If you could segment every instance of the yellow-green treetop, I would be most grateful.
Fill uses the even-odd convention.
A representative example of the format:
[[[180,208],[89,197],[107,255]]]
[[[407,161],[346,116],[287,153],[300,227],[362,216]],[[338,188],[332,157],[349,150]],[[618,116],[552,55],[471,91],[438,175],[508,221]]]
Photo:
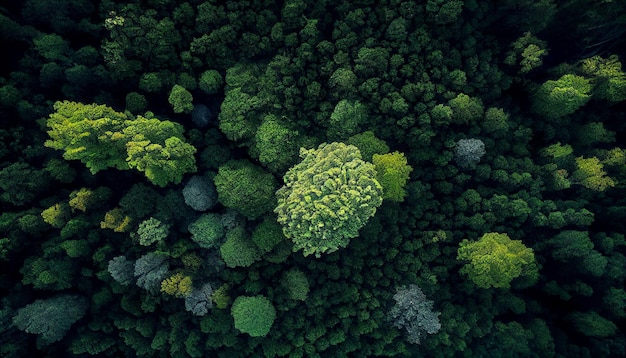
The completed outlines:
[[[117,112],[105,105],[87,104],[65,101],[54,104],[55,112],[51,114],[47,122],[50,139],[45,142],[45,146],[64,151],[63,157],[67,160],[81,160],[93,174],[101,170],[113,167],[122,170],[134,168],[144,173],[152,183],[162,187],[171,182],[176,184],[180,183],[184,174],[197,171],[194,156],[196,149],[185,141],[183,134],[184,129],[180,124],[155,118],[138,116],[135,119],[124,113]]]
[[[348,245],[350,239],[358,236],[358,230],[364,226],[370,217],[374,215],[378,206],[382,203],[383,193],[382,187],[376,178],[376,171],[373,164],[363,161],[357,147],[336,142],[328,144],[323,143],[316,149],[301,149],[300,155],[302,161],[288,170],[284,177],[285,185],[276,192],[278,205],[274,211],[278,214],[278,222],[283,225],[284,234],[294,242],[293,251],[303,249],[305,257],[313,253],[318,257],[325,253],[330,253]]]

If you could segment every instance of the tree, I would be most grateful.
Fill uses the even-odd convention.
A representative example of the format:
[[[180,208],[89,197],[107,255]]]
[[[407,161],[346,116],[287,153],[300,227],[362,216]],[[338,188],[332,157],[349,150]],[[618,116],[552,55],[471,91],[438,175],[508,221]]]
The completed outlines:
[[[183,196],[186,204],[196,211],[206,211],[212,208],[217,202],[217,193],[214,185],[208,178],[200,176],[192,176],[183,189]]]
[[[507,52],[507,56],[503,63],[508,65],[517,67],[520,74],[525,74],[536,68],[540,67],[543,64],[542,57],[547,55],[546,42],[539,39],[529,32],[527,32],[511,44],[511,49]]]
[[[576,157],[576,170],[572,173],[571,182],[575,184],[579,184],[587,188],[598,191],[603,191],[610,187],[615,187],[615,182],[612,178],[608,177],[603,169],[603,164],[595,157],[588,158],[580,157]]]
[[[201,248],[210,249],[218,246],[225,233],[224,227],[221,221],[221,217],[217,214],[213,213],[208,213],[202,215],[187,227],[192,236],[192,240],[196,242]]]
[[[18,310],[16,315],[13,318],[13,324],[22,331],[38,335],[37,342],[38,347],[46,346],[62,339],[73,324],[85,315],[88,305],[88,301],[84,297],[73,295],[60,295],[53,298],[38,300]]]
[[[335,141],[340,140],[345,140],[350,136],[358,132],[361,125],[364,124],[367,119],[366,106],[357,101],[342,100],[338,102],[330,116],[327,126],[327,137],[331,140]]]
[[[294,162],[298,152],[298,132],[290,129],[281,123],[275,115],[267,115],[264,118],[255,135],[255,145],[254,149],[258,154],[259,161],[270,170],[274,172],[279,172],[285,170]]]
[[[305,257],[314,253],[318,258],[323,253],[330,253],[348,245],[350,239],[358,236],[358,230],[365,225],[369,218],[375,214],[377,208],[382,202],[382,187],[377,180],[374,165],[363,161],[357,147],[340,143],[324,144],[315,149],[301,149],[300,156],[303,161],[288,170],[284,177],[285,185],[277,191],[278,205],[274,211],[278,214],[278,221],[283,227],[284,234],[294,242],[294,251],[303,249]]]
[[[78,210],[84,212],[98,207],[104,203],[110,198],[111,194],[111,190],[105,187],[99,187],[94,190],[86,188],[82,188],[76,191],[71,192],[69,198],[69,205],[73,211]]]
[[[473,138],[469,139],[460,139],[456,144],[454,148],[455,158],[457,164],[463,168],[468,168],[475,167],[476,163],[478,163],[483,155],[485,154],[485,146],[482,140]]]
[[[227,267],[247,267],[251,265],[256,261],[260,260],[261,254],[254,243],[250,238],[249,235],[241,225],[228,231],[226,235],[226,241],[221,245],[220,250],[221,256]]]
[[[461,124],[472,124],[483,117],[484,109],[482,102],[479,98],[470,97],[463,93],[459,93],[456,97],[448,101],[448,104],[452,111],[452,115],[451,119],[456,123]]]
[[[136,92],[131,92],[126,95],[125,102],[126,108],[129,112],[137,114],[145,112],[147,107],[148,103],[146,99],[143,95]]]
[[[187,276],[180,272],[179,272],[167,278],[161,282],[161,292],[174,296],[179,298],[188,296],[193,290],[193,285],[191,277]]]
[[[594,56],[583,60],[581,64],[582,70],[585,75],[594,76],[593,81],[597,84],[593,92],[593,96],[613,103],[617,103],[626,100],[626,73],[622,71],[622,65],[617,55],[612,55],[605,59],[599,56]]]
[[[177,84],[171,89],[168,100],[172,107],[175,113],[191,113],[194,107],[193,103],[192,105],[193,98],[192,94],[185,88]]]
[[[246,333],[253,337],[263,337],[268,334],[276,317],[276,312],[274,306],[265,296],[258,295],[256,296],[240,296],[235,299],[231,308],[231,314],[234,320],[234,324],[237,329],[243,333]]]
[[[159,243],[168,236],[169,232],[169,226],[164,224],[156,218],[150,217],[150,218],[141,222],[137,230],[137,234],[139,242],[142,246],[149,246],[155,243]]]
[[[374,164],[377,175],[377,179],[383,189],[383,199],[400,202],[404,200],[406,193],[404,188],[409,178],[410,173],[413,169],[407,162],[407,160],[403,153],[395,151],[396,152],[381,155],[377,154],[373,155],[372,163]]]
[[[71,212],[70,208],[68,204],[63,202],[64,203],[57,203],[46,209],[42,211],[41,216],[45,222],[49,224],[53,227],[60,229],[65,225],[70,218]]]
[[[134,275],[136,279],[136,284],[140,287],[152,292],[157,292],[161,286],[161,282],[165,279],[168,273],[169,265],[165,256],[152,252],[142,256],[135,261],[134,271]]]
[[[310,289],[308,280],[305,274],[301,271],[297,269],[290,269],[284,273],[281,279],[281,286],[287,290],[287,294],[289,298],[294,300],[305,301],[308,295]]]
[[[16,161],[3,168],[0,171],[0,188],[2,191],[0,194],[0,200],[18,206],[24,205],[32,201],[47,190],[50,184],[49,177],[46,172],[36,169],[30,165],[20,161]]]
[[[131,260],[128,260],[125,256],[121,255],[113,258],[109,261],[107,269],[113,279],[117,282],[123,285],[128,285],[134,281],[134,271],[135,261]]]
[[[214,94],[219,92],[222,88],[224,81],[221,74],[215,70],[207,70],[202,73],[200,77],[198,87],[204,92],[208,94]]]
[[[556,119],[573,113],[589,101],[591,95],[592,85],[589,80],[581,76],[570,74],[566,74],[556,80],[549,80],[541,85],[534,95],[531,109],[536,113],[548,119]]]
[[[412,284],[407,287],[404,286],[397,288],[393,298],[395,302],[388,313],[388,320],[397,328],[403,330],[405,337],[409,343],[416,344],[420,344],[424,334],[433,334],[438,332],[442,328],[439,319],[440,312],[433,312],[433,308],[434,302],[427,299],[419,286]]]
[[[154,184],[164,186],[171,182],[179,184],[184,174],[196,170],[194,154],[197,150],[186,142],[183,136],[183,127],[177,123],[139,116],[133,119],[104,105],[87,104],[65,101],[55,103],[54,110],[47,121],[48,133],[51,139],[44,142],[45,146],[64,151],[63,157],[67,160],[81,160],[93,174],[111,167],[123,170],[134,168],[145,173],[146,177]]]
[[[200,288],[193,288],[189,294],[185,298],[185,309],[191,313],[196,316],[203,316],[207,314],[209,310],[213,307],[213,303],[211,298],[213,294],[213,289],[210,283],[206,283]]]
[[[575,312],[568,315],[567,320],[573,324],[574,328],[585,336],[594,337],[608,337],[614,335],[618,330],[616,325],[609,320],[601,316],[596,311],[591,311],[589,312]]]
[[[253,164],[246,160],[238,160],[236,161],[230,161],[219,167],[218,172],[214,179],[215,184],[219,200],[224,206],[234,209],[250,219],[254,219],[262,215],[271,209],[275,204],[274,193],[276,189],[277,185],[275,178],[260,167]]]
[[[276,220],[273,216],[267,216],[260,224],[256,226],[252,234],[251,239],[255,244],[262,255],[270,251],[278,244],[285,240],[281,225]]]
[[[472,242],[466,239],[461,242],[457,251],[457,260],[470,261],[464,265],[460,272],[467,275],[479,288],[508,288],[513,279],[520,276],[526,276],[537,277],[537,268],[533,250],[527,247],[519,240],[511,240],[507,234],[495,233],[485,233],[478,241]]]
[[[380,155],[388,153],[390,149],[384,140],[378,139],[372,131],[367,131],[362,133],[351,136],[345,143],[349,145],[352,145],[358,148],[361,154],[363,160],[367,162],[371,162],[374,154],[378,154]]]

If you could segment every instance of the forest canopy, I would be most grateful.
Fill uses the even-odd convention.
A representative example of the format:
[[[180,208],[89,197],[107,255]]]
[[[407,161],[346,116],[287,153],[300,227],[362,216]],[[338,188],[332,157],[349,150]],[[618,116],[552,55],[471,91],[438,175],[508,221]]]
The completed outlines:
[[[599,357],[626,357],[626,191],[626,1],[567,0],[559,1],[394,0],[62,1],[23,0],[0,5],[0,39],[5,49],[0,68],[0,289],[0,357]]]

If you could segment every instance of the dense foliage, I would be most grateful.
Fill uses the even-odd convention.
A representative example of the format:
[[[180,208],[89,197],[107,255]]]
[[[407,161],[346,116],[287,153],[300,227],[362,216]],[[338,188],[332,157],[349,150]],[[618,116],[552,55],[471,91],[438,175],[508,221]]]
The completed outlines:
[[[626,145],[626,2],[614,0],[434,0],[90,1],[23,0],[0,5],[0,38],[4,49],[0,69],[0,354],[4,357],[596,357],[626,357]]]

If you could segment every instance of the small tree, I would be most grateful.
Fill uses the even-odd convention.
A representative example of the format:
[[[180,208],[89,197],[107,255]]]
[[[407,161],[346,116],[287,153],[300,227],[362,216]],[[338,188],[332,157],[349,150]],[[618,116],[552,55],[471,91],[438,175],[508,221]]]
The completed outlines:
[[[193,98],[192,94],[185,88],[179,85],[174,85],[169,95],[168,100],[172,107],[175,113],[191,113],[194,107],[193,103],[192,105]]]
[[[115,257],[109,261],[108,266],[108,271],[113,279],[117,282],[123,285],[128,285],[134,281],[134,271],[135,261],[129,260],[123,255]]]
[[[221,217],[217,214],[213,213],[208,213],[201,216],[187,227],[192,236],[192,240],[196,242],[201,247],[207,249],[213,248],[219,245],[219,241],[223,238],[225,231],[224,227],[221,221]]]
[[[373,156],[372,163],[374,164],[377,174],[377,180],[382,185],[383,191],[383,199],[400,202],[404,200],[406,193],[404,188],[409,178],[410,173],[413,169],[407,162],[407,160],[404,154],[396,151],[396,152],[381,155],[375,154]]]
[[[480,161],[481,157],[485,154],[485,146],[481,139],[462,139],[457,141],[456,145],[454,149],[455,155],[455,159],[458,165],[464,168],[470,168]]]
[[[561,77],[557,80],[550,80],[541,85],[535,94],[532,105],[532,110],[536,113],[548,119],[556,119],[573,113],[579,108],[588,102],[591,97],[592,86],[589,80],[581,76],[568,74]]]
[[[161,286],[161,282],[165,279],[168,273],[169,264],[166,260],[166,257],[155,253],[149,253],[144,255],[135,261],[134,271],[134,275],[137,281],[136,282],[138,286],[152,292],[157,292]]]
[[[169,226],[164,224],[157,219],[151,217],[149,219],[142,221],[139,225],[137,232],[138,239],[140,244],[144,246],[149,246],[155,243],[160,242],[168,236],[169,230]]]
[[[441,327],[439,319],[440,312],[433,312],[433,306],[434,302],[426,298],[419,286],[413,284],[406,287],[397,288],[393,298],[395,302],[388,314],[388,318],[397,329],[402,329],[408,342],[414,344],[420,344],[422,338],[424,334],[433,334],[439,331]]]

